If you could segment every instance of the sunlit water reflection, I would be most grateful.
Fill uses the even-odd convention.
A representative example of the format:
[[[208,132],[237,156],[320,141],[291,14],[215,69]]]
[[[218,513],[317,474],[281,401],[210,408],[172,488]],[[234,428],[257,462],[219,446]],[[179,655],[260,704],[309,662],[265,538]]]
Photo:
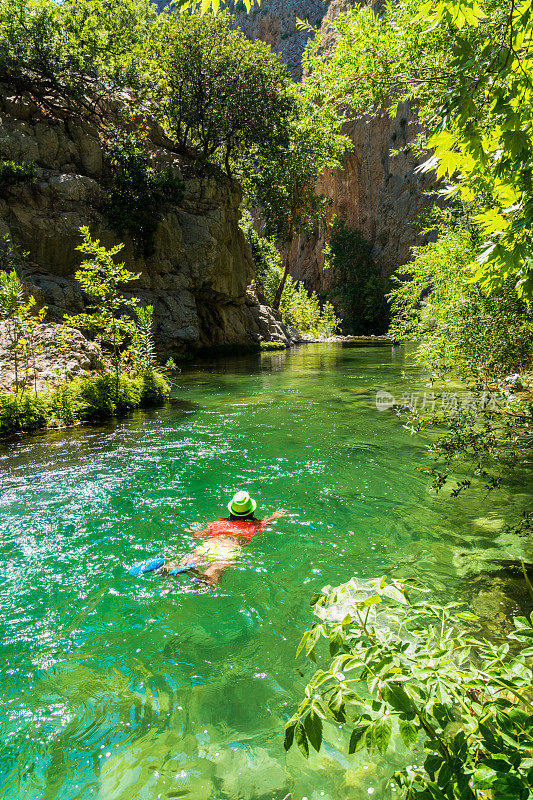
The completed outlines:
[[[396,394],[423,388],[423,381],[398,348],[344,349],[338,345],[315,345],[289,352],[207,362],[187,369],[179,376],[174,405],[103,427],[62,431],[0,445],[0,582],[3,703],[0,715],[0,800],[153,800],[163,798],[254,800],[283,797],[335,800],[390,797],[387,779],[404,754],[394,749],[373,764],[362,754],[347,758],[344,733],[329,725],[323,752],[306,763],[296,751],[285,755],[282,745],[282,726],[301,695],[310,668],[294,660],[295,647],[310,618],[308,598],[324,584],[380,574],[419,575],[442,600],[463,591],[465,577],[482,558],[517,557],[526,543],[500,531],[503,522],[524,505],[526,488],[516,485],[489,507],[474,494],[453,503],[427,493],[427,481],[418,468],[425,464],[423,443],[409,435],[392,412],[376,410],[375,391],[384,388]],[[178,556],[194,544],[189,524],[222,516],[229,495],[243,486],[258,498],[263,513],[283,505],[291,514],[254,540],[238,564],[226,572],[218,590],[203,591],[188,576],[165,582],[153,575],[134,580],[127,575],[127,566],[150,555]]]

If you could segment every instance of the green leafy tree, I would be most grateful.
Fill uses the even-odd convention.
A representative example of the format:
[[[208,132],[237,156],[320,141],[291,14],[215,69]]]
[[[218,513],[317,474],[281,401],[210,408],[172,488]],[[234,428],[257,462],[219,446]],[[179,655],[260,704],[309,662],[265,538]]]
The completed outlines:
[[[149,86],[151,42],[159,24],[157,10],[148,0],[67,0],[58,4],[52,0],[0,0],[0,80],[31,96],[52,115],[63,117],[68,111],[88,112],[96,119],[105,117],[105,100],[114,97],[118,89],[145,96]]]
[[[450,484],[452,497],[481,481],[489,490],[499,488],[508,478],[527,481],[531,450],[531,427],[533,420],[533,407],[530,383],[527,376],[533,365],[533,312],[526,302],[518,298],[512,281],[487,297],[472,277],[470,266],[478,251],[480,235],[469,211],[451,207],[434,215],[427,224],[441,229],[437,241],[413,250],[414,259],[393,276],[391,333],[399,338],[419,342],[414,358],[428,370],[433,385],[428,402],[412,409],[406,424],[413,433],[422,434],[428,442],[428,452],[432,460],[427,472],[431,477],[431,487],[437,491]],[[465,391],[457,395],[457,381],[463,382]],[[510,373],[514,373],[510,385],[505,384]]]
[[[210,11],[214,14],[218,13],[224,4],[224,0],[176,0],[176,6],[183,10],[188,9],[198,11],[203,14]],[[239,10],[244,10],[249,11],[255,5],[260,6],[260,0],[238,0]]]
[[[349,755],[366,748],[369,756],[386,753],[393,735],[400,737],[408,750],[423,749],[423,763],[404,767],[393,778],[405,800],[527,800],[533,796],[532,673],[531,669],[533,617],[516,616],[511,644],[496,645],[474,636],[473,626],[478,618],[455,603],[444,605],[428,601],[412,602],[404,584],[384,578],[362,582],[354,579],[339,587],[326,587],[310,601],[319,620],[304,635],[297,650],[321,664],[309,682],[299,708],[286,725],[285,742],[286,750],[295,742],[306,758],[310,748],[321,750],[324,722],[329,719],[351,729],[348,749]],[[329,658],[320,656],[320,644],[323,639],[329,647]]]
[[[361,115],[383,105],[395,116],[402,101],[413,102],[426,132],[418,143],[433,152],[423,169],[434,169],[445,185],[444,196],[479,202],[477,221],[484,237],[474,265],[474,275],[486,291],[492,291],[512,280],[520,297],[533,297],[533,187],[531,179],[533,164],[533,12],[530,0],[430,0],[421,4],[416,0],[401,0],[387,5],[383,14],[377,14],[369,7],[356,8],[334,23],[337,44],[324,55],[319,36],[311,45],[306,55],[307,89],[318,102],[333,100]]]
[[[96,339],[108,349],[115,376],[115,395],[117,402],[120,394],[120,375],[123,362],[123,354],[126,341],[135,334],[135,323],[126,310],[135,308],[138,304],[138,299],[124,297],[121,290],[124,285],[137,279],[141,276],[128,270],[123,262],[117,263],[113,259],[125,246],[121,243],[109,249],[100,245],[100,239],[92,240],[88,227],[84,226],[79,229],[84,241],[76,248],[88,257],[75,274],[84,291],[96,301],[83,313],[65,316],[66,324],[93,332]]]
[[[267,152],[263,158],[261,152],[256,160],[255,171],[250,174],[247,184],[247,191],[250,203],[259,207],[264,218],[266,236],[273,239],[283,252],[283,274],[273,301],[273,308],[279,308],[285,284],[290,271],[290,256],[294,239],[303,232],[312,230],[323,216],[330,201],[326,195],[316,192],[317,181],[324,171],[341,165],[343,156],[348,146],[348,141],[340,132],[340,122],[332,107],[325,103],[319,108],[310,101],[305,94],[294,89],[295,109],[290,121],[288,142],[274,157]]]
[[[229,176],[234,171],[236,162],[247,156],[249,151],[258,148],[269,149],[283,141],[287,116],[292,106],[287,90],[290,82],[288,72],[268,46],[260,41],[252,42],[240,31],[232,28],[232,17],[226,12],[215,15],[210,13],[203,15],[184,13],[177,18],[170,14],[162,18],[157,54],[159,69],[158,85],[160,93],[159,108],[166,126],[183,148],[193,148],[202,162],[217,161],[223,165]]]
[[[147,373],[153,370],[156,365],[156,358],[154,341],[153,336],[153,306],[149,305],[145,307],[139,307],[135,309],[136,315],[135,323],[132,333],[132,343],[130,349],[131,359],[133,368],[136,372],[143,373]]]
[[[20,264],[20,256],[6,235],[3,239],[0,255],[3,268],[0,272],[0,321],[4,322],[3,332],[7,342],[7,349],[12,358],[15,382],[15,392],[24,392],[28,385],[32,368],[35,388],[37,378],[36,359],[43,347],[35,341],[37,326],[42,323],[47,311],[46,306],[36,311],[36,299],[31,295],[26,298],[23,284],[18,275],[16,269]],[[13,267],[7,272],[7,266]]]
[[[479,236],[477,231],[452,225],[444,229],[436,242],[413,249],[413,260],[397,271],[393,277],[391,333],[397,337],[420,342],[416,358],[440,378],[457,377],[478,383],[484,388],[494,387],[499,379],[513,372],[525,373],[533,366],[533,312],[524,301],[517,297],[511,281],[488,297],[472,279],[470,265],[477,255]]]
[[[295,283],[289,275],[285,282],[280,302],[279,309],[285,324],[296,327],[302,333],[320,337],[331,337],[337,330],[340,324],[332,304],[328,302],[321,303],[315,292],[308,292],[301,281]],[[274,242],[256,232],[250,211],[244,210],[240,225],[251,247],[258,287],[268,303],[272,304],[277,293],[283,276],[280,254]]]
[[[349,228],[343,220],[335,217],[332,222],[325,251],[326,257],[325,268],[333,271],[334,288],[332,294],[337,297],[342,308],[343,330],[349,333],[363,334],[370,333],[383,333],[387,331],[389,313],[385,293],[385,283],[371,256],[371,246],[364,238],[360,231]]]

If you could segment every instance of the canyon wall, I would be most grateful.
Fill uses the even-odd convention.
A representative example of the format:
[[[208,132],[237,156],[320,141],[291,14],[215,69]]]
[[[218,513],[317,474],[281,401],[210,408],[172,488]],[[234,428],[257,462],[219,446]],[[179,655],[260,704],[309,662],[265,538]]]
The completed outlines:
[[[319,181],[318,190],[333,199],[325,221],[313,235],[303,234],[294,245],[292,254],[291,273],[319,291],[330,289],[333,274],[324,268],[324,250],[329,222],[335,214],[353,228],[360,230],[372,247],[372,256],[386,278],[399,266],[409,261],[411,248],[427,241],[425,237],[420,236],[414,223],[417,216],[430,206],[430,199],[423,193],[432,186],[433,180],[430,174],[415,173],[419,161],[408,147],[416,134],[418,126],[406,104],[394,120],[385,113],[356,120],[346,125],[346,131],[353,144],[353,149],[345,158],[343,168],[325,174]],[[396,156],[391,156],[390,151],[397,148],[408,148]]]
[[[226,3],[228,8],[235,16],[236,25],[252,40],[259,39],[269,44],[273,51],[277,53],[281,61],[287,65],[294,80],[300,80],[302,73],[302,55],[310,35],[308,31],[298,29],[297,24],[298,19],[308,22],[314,27],[320,26],[326,14],[331,0],[264,0],[247,12],[242,1]]]
[[[324,251],[329,223],[334,214],[345,221],[348,226],[360,230],[372,248],[372,256],[386,278],[397,268],[409,260],[412,246],[426,243],[426,238],[419,235],[415,223],[416,217],[430,206],[430,201],[425,193],[433,184],[432,174],[421,174],[416,171],[420,161],[409,146],[419,131],[416,117],[407,104],[403,104],[394,119],[384,111],[354,120],[346,124],[345,131],[353,145],[351,152],[346,155],[343,168],[326,173],[321,179],[317,188],[333,200],[326,220],[313,235],[302,235],[293,247],[291,270],[293,275],[319,291],[329,290],[333,279],[332,273],[324,269]],[[379,13],[384,4],[381,0],[370,0],[358,4],[350,0],[331,0],[320,30],[323,40],[322,49],[326,54],[334,44],[334,34],[327,24],[356,5],[368,5]],[[399,155],[391,156],[392,149],[401,151]]]
[[[416,118],[406,104],[394,120],[385,113],[380,113],[347,123],[346,130],[353,144],[352,152],[346,156],[343,168],[324,175],[317,189],[333,199],[327,222],[312,235],[302,235],[294,245],[291,260],[291,272],[294,277],[304,280],[307,286],[320,291],[329,289],[333,277],[330,271],[324,271],[324,247],[327,237],[327,228],[332,216],[337,215],[350,226],[360,230],[372,247],[372,254],[384,276],[389,276],[396,268],[409,260],[411,247],[425,242],[413,224],[417,216],[429,206],[429,200],[424,193],[433,183],[431,175],[421,175],[414,172],[419,162],[408,146],[418,132]],[[316,24],[321,20],[320,32],[324,39],[324,52],[333,46],[334,39],[326,24],[357,4],[352,0],[331,0],[327,3],[304,0],[261,0],[261,4],[248,15],[243,12],[236,13],[236,21],[249,38],[258,38],[268,42],[297,78],[301,75],[301,55],[309,35],[296,31],[296,18],[302,18]],[[377,13],[383,8],[383,0],[369,0],[358,5],[370,5]],[[407,147],[401,155],[392,158],[389,151]]]
[[[149,133],[150,158],[154,168],[169,167],[184,182],[184,199],[178,206],[167,204],[156,227],[153,256],[145,257],[138,255],[128,234],[119,236],[126,246],[120,256],[130,270],[141,273],[130,292],[146,304],[153,304],[158,348],[167,352],[218,345],[243,344],[272,339],[286,341],[287,336],[279,317],[247,291],[254,272],[249,246],[239,227],[241,194],[238,186],[219,175],[199,176],[184,159],[176,154],[160,129],[154,124]],[[79,229],[83,224],[108,247],[120,241],[110,227],[103,211],[108,173],[104,148],[96,129],[89,122],[76,119],[61,121],[46,119],[39,108],[26,98],[16,98],[7,86],[0,87],[0,159],[35,163],[35,181],[0,187],[0,236],[6,234],[29,255],[25,279],[41,304],[49,305],[49,318],[59,318],[66,312],[79,312],[88,302],[73,276],[82,259],[76,248],[81,240]]]

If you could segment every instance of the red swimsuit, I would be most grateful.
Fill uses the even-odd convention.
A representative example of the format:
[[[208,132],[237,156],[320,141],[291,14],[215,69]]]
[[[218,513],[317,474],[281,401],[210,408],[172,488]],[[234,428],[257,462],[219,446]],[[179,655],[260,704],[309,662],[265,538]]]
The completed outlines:
[[[202,530],[195,533],[195,536],[201,538],[206,537],[211,538],[223,536],[229,536],[244,539],[246,543],[250,542],[258,531],[260,531],[264,526],[263,520],[231,520],[221,519],[210,523]]]

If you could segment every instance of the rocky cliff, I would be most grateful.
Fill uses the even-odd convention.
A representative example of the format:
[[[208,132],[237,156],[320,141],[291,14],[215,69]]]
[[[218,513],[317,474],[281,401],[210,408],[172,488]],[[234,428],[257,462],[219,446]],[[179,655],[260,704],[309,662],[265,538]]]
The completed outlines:
[[[231,2],[226,5],[234,15],[237,26],[252,40],[259,39],[269,44],[273,51],[277,53],[281,61],[287,65],[294,79],[299,80],[302,74],[301,64],[303,51],[310,35],[308,31],[297,30],[298,19],[308,22],[315,27],[320,26],[329,6],[331,0],[261,0],[260,5],[256,5],[247,13],[244,7],[244,2],[236,2]]]
[[[184,180],[184,200],[178,205],[165,208],[156,230],[154,254],[148,258],[137,255],[129,236],[121,236],[126,246],[121,256],[129,268],[141,274],[131,293],[154,306],[158,348],[166,352],[207,346],[250,343],[262,339],[287,340],[280,318],[247,291],[253,275],[251,252],[239,226],[240,187],[219,176],[197,176],[191,165],[175,153],[161,130],[154,125],[149,133],[150,155],[154,167],[168,166]],[[30,255],[26,279],[41,304],[49,305],[51,318],[81,310],[87,302],[73,276],[82,258],[75,248],[80,241],[79,227],[85,225],[107,246],[118,243],[103,211],[107,168],[104,148],[95,126],[78,118],[61,121],[46,119],[39,108],[26,98],[16,98],[6,86],[0,87],[0,160],[34,161],[36,181],[0,188],[0,236],[6,233]]]
[[[324,249],[329,221],[335,214],[351,227],[360,230],[372,247],[372,255],[384,276],[388,277],[396,268],[409,260],[411,247],[425,243],[426,239],[419,235],[414,224],[416,217],[428,207],[430,202],[425,193],[433,183],[432,175],[416,173],[416,168],[420,163],[409,146],[419,131],[416,117],[406,103],[393,120],[385,111],[347,123],[345,131],[353,143],[353,150],[346,156],[343,168],[324,174],[317,189],[333,199],[326,222],[313,236],[302,236],[293,248],[291,271],[293,275],[319,291],[330,288],[333,277],[324,267]],[[331,0],[320,30],[323,40],[323,49],[325,53],[334,45],[334,35],[327,26],[330,21],[357,5],[369,5],[379,14],[384,5],[383,0]],[[401,150],[401,155],[391,156],[391,150]]]
[[[419,163],[410,149],[396,157],[391,157],[390,150],[407,147],[417,133],[417,120],[406,105],[396,119],[391,119],[385,112],[349,123],[345,128],[353,143],[353,150],[346,158],[344,168],[324,175],[317,189],[333,199],[327,220],[335,214],[352,227],[360,230],[372,246],[373,257],[385,276],[390,275],[398,266],[408,262],[412,245],[424,243],[425,239],[419,236],[413,223],[418,214],[430,204],[423,192],[432,185],[432,177],[414,172]],[[325,53],[333,43],[333,37],[326,27],[327,23],[356,5],[356,0],[332,0],[315,3],[309,0],[261,0],[261,4],[248,15],[239,11],[236,16],[237,23],[250,38],[258,38],[268,42],[297,78],[301,75],[301,56],[309,34],[296,31],[296,18],[308,19],[313,24],[321,24]],[[329,288],[332,276],[324,267],[324,246],[327,236],[327,223],[311,236],[303,235],[295,244],[292,255],[291,274],[318,291]],[[383,0],[363,0],[359,5],[369,5],[379,12],[384,4]]]
[[[414,224],[416,217],[429,206],[430,200],[424,193],[433,183],[432,175],[415,173],[419,162],[408,146],[416,135],[417,125],[408,107],[404,106],[395,120],[385,113],[357,120],[346,125],[346,131],[353,143],[353,150],[345,159],[344,168],[324,174],[317,188],[332,199],[326,221],[315,234],[301,236],[293,248],[291,273],[317,290],[329,289],[333,276],[324,267],[324,249],[329,221],[335,214],[353,228],[360,230],[372,247],[372,256],[385,276],[389,276],[396,268],[409,260],[412,246],[425,243],[426,239],[419,235]],[[390,150],[406,148],[399,156],[391,156]]]

